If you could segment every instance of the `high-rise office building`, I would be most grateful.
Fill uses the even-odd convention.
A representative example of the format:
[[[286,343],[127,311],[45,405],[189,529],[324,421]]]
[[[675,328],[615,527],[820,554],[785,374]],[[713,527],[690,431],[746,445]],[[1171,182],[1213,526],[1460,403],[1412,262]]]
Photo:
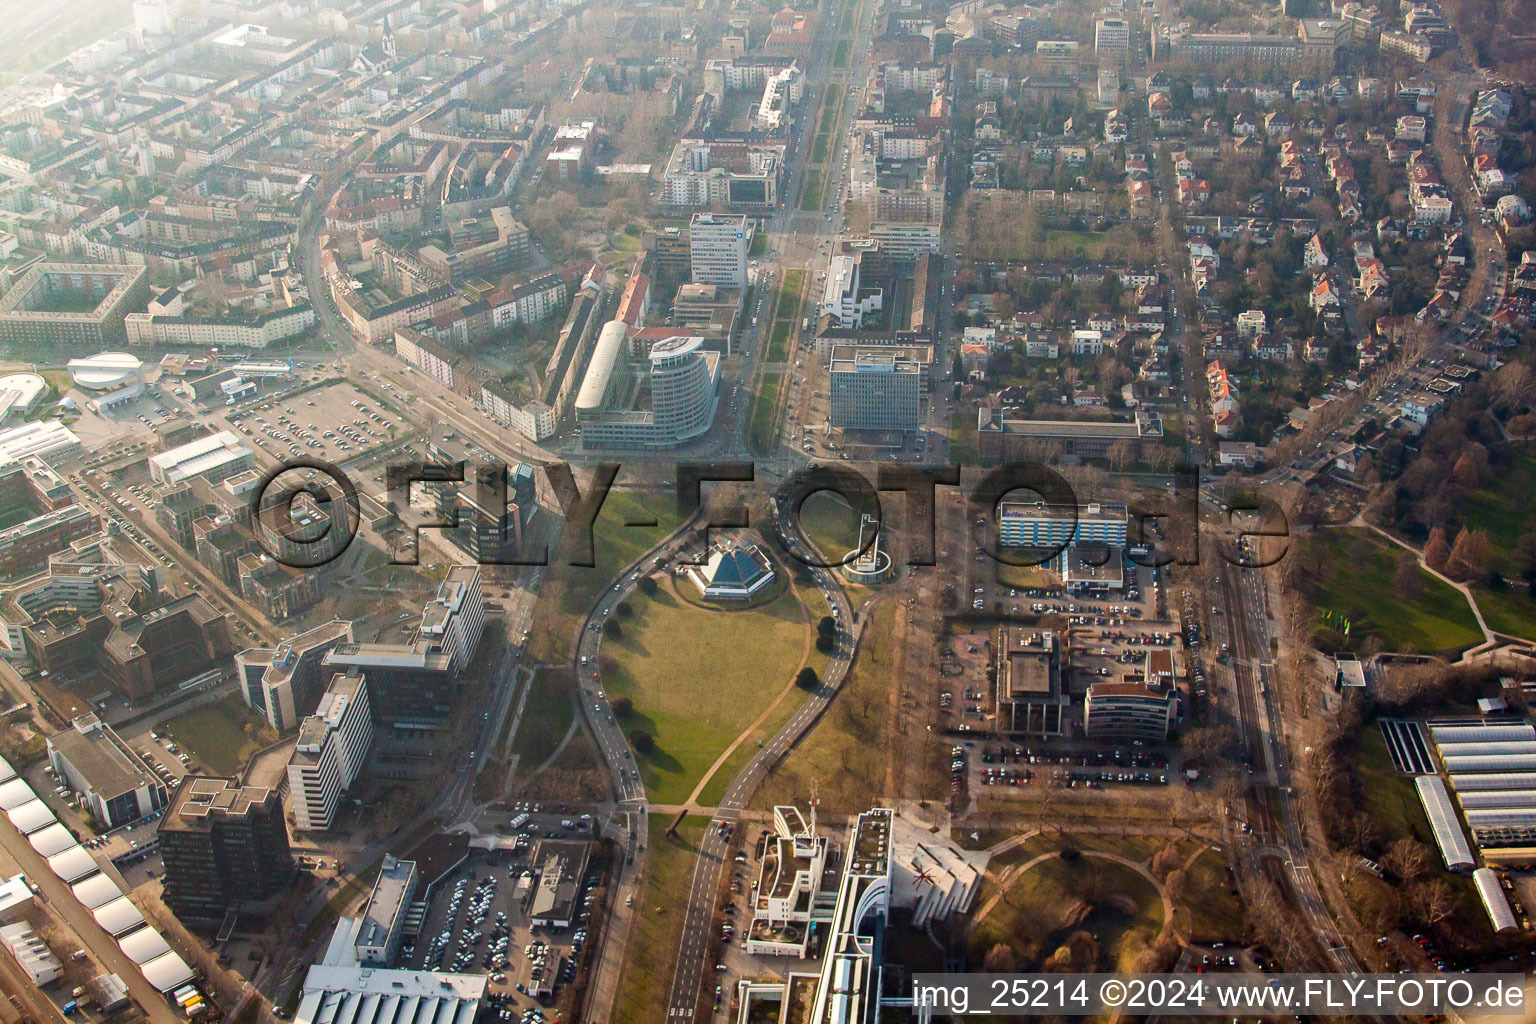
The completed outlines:
[[[350,621],[337,619],[291,638],[274,648],[253,648],[242,651],[235,656],[237,680],[241,696],[250,707],[278,730],[293,728],[318,701],[329,675],[321,670],[326,653],[338,645],[350,643],[354,640]]]
[[[328,830],[333,823],[343,795],[359,775],[372,744],[374,733],[370,714],[366,681],[360,672],[334,675],[315,713],[303,721],[287,770],[296,828],[302,831]]]
[[[920,424],[921,400],[921,368],[916,362],[900,358],[890,353],[861,351],[852,359],[833,359],[830,366],[829,399],[831,426],[840,429],[871,430],[917,430]]]
[[[1130,24],[1126,19],[1119,17],[1106,17],[1098,19],[1095,23],[1095,38],[1096,52],[1101,56],[1123,57],[1129,52],[1130,40]]]
[[[219,921],[228,910],[246,901],[258,902],[272,898],[288,884],[294,870],[282,803],[277,791],[266,787],[240,785],[234,778],[187,777],[176,792],[158,830],[164,869],[164,900],[178,918]]]
[[[690,223],[690,252],[692,280],[697,283],[707,283],[745,289],[747,283],[748,223],[745,215],[720,215],[699,213],[694,215]]]

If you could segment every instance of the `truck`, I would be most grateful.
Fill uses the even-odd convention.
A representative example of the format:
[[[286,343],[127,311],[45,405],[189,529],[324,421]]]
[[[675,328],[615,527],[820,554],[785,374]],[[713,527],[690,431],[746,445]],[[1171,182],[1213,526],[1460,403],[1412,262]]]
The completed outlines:
[[[522,828],[530,819],[529,813],[520,813],[509,821],[509,828],[514,829]]]

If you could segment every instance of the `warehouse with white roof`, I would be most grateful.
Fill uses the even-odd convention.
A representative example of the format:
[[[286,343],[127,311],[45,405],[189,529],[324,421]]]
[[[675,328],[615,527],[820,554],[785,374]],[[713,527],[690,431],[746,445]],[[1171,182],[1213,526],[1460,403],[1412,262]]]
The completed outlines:
[[[79,437],[57,420],[44,419],[20,424],[0,431],[0,465],[21,461],[36,456],[51,466],[84,453],[84,447]]]
[[[65,365],[74,383],[81,388],[93,391],[115,391],[141,382],[142,361],[129,353],[117,351],[110,351],[71,360]]]
[[[293,1024],[393,1024],[403,1013],[407,1019],[444,1024],[472,1024],[481,1008],[488,980],[486,976],[424,971],[387,970],[319,964],[308,969]]]

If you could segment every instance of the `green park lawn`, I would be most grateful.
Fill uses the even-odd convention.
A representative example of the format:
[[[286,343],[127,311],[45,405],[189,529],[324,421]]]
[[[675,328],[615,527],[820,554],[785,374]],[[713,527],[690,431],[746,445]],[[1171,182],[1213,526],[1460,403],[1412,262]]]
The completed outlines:
[[[799,205],[800,211],[811,212],[820,210],[822,197],[821,170],[813,168],[807,171],[802,182],[802,193]]]
[[[800,525],[807,538],[815,545],[824,562],[837,562],[858,546],[860,516],[841,496],[832,492],[822,491],[810,495],[800,508]]]
[[[791,592],[762,607],[743,611],[712,610],[683,601],[663,587],[653,598],[638,593],[628,599],[632,615],[615,617],[622,624],[623,636],[602,641],[602,681],[610,699],[625,697],[633,702],[634,712],[621,723],[627,735],[644,732],[654,737],[654,750],[636,756],[649,799],[659,803],[684,802],[718,755],[773,702],[799,669],[807,630],[802,607]]]
[[[1079,253],[1089,258],[1098,258],[1105,248],[1106,240],[1104,234],[1095,232],[1064,230],[1047,230],[1044,234],[1045,247],[1049,251],[1062,254]]]
[[[829,813],[856,813],[872,805],[886,789],[886,752],[899,742],[887,705],[898,660],[895,637],[895,609],[889,601],[873,604],[856,659],[824,717],[779,763],[753,801],[760,809],[787,802],[805,802],[815,785],[822,808]]]
[[[600,591],[611,583],[623,568],[681,523],[670,491],[658,487],[641,490],[614,490],[606,497],[593,528],[593,567],[566,565],[564,544],[557,549],[539,598],[528,649],[537,660],[548,662],[563,661],[569,657],[571,640],[579,618],[587,613]],[[627,525],[654,521],[655,525]]]
[[[1244,939],[1243,905],[1233,886],[1226,857],[1207,847],[1188,867],[1184,894],[1176,906],[1176,916],[1194,941],[1216,941],[1239,940]]]
[[[749,443],[754,452],[761,455],[770,454],[776,446],[779,428],[779,395],[782,379],[780,373],[764,372],[760,378],[758,389],[754,397],[749,420]]]
[[[1373,722],[1362,729],[1358,742],[1356,763],[1359,785],[1365,808],[1378,827],[1384,845],[1406,836],[1434,846],[1433,835],[1410,777],[1400,774],[1394,766],[1379,727]]]
[[[535,673],[518,728],[511,745],[511,752],[519,756],[519,773],[525,775],[537,769],[556,749],[569,730],[575,713],[571,697],[570,670],[545,668]]]
[[[1420,570],[1420,595],[1410,599],[1399,593],[1395,581],[1397,561],[1402,550],[1371,532],[1359,529],[1324,530],[1307,541],[1305,554],[1310,580],[1308,596],[1319,612],[1332,611],[1345,615],[1351,622],[1351,642],[1371,634],[1379,636],[1387,650],[1398,652],[1435,652],[1477,643],[1482,637],[1468,603],[1459,591]]]
[[[830,141],[831,137],[830,132],[821,132],[816,135],[813,142],[811,157],[811,163],[819,165],[825,162],[829,153]]]
[[[1474,589],[1474,596],[1488,626],[1495,632],[1536,640],[1536,600],[1532,599],[1529,592],[1523,585],[1511,584],[1508,589],[1496,591],[1485,588]]]
[[[266,724],[235,696],[231,695],[196,707],[168,720],[161,730],[187,752],[190,757],[215,775],[230,776],[237,774],[252,756],[275,737],[269,734],[263,739]]]

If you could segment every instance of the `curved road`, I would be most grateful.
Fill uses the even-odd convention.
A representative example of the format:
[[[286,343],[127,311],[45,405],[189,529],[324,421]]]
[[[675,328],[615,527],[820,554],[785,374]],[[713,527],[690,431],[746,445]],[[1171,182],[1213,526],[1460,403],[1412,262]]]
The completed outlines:
[[[725,867],[728,846],[719,827],[737,819],[770,770],[813,725],[845,680],[862,628],[832,569],[810,568],[813,583],[823,592],[842,631],[830,657],[822,683],[775,736],[765,744],[727,787],[701,846],[690,893],[669,1004],[669,1019],[689,1019],[695,1014],[709,943],[709,934],[720,875]],[[631,852],[642,835],[646,810],[645,792],[634,758],[603,691],[598,667],[602,636],[601,625],[632,592],[642,574],[662,562],[672,562],[692,538],[692,519],[626,567],[614,585],[603,592],[586,617],[573,656],[583,710],[614,783],[623,842]],[[804,537],[795,537],[790,550],[806,558],[812,549]],[[592,1006],[589,1019],[603,1020],[608,1007]]]
[[[735,821],[769,772],[817,721],[844,681],[863,628],[834,573],[829,569],[811,567],[811,577],[827,599],[839,626],[839,636],[821,685],[771,740],[764,745],[727,788],[702,842],[689,897],[667,1013],[668,1020],[685,1020],[693,1018],[700,998],[701,977],[705,969],[716,897],[727,863],[728,845],[719,826]],[[808,556],[813,549],[803,536],[794,538],[790,553]]]

